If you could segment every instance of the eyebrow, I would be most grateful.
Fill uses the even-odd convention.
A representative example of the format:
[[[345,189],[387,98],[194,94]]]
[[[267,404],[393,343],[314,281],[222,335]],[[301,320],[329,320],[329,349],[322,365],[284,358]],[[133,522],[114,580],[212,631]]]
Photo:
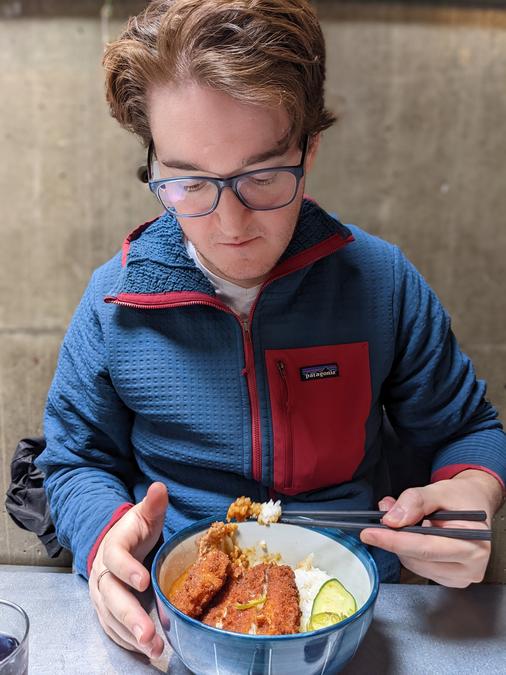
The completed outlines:
[[[249,157],[243,161],[241,169],[250,165],[263,162],[275,157],[281,156],[286,153],[291,143],[292,138],[290,134],[286,134],[277,142],[276,146],[267,150]],[[175,159],[165,159],[160,161],[165,167],[178,169],[186,171],[200,171],[204,172],[208,170],[196,164]]]

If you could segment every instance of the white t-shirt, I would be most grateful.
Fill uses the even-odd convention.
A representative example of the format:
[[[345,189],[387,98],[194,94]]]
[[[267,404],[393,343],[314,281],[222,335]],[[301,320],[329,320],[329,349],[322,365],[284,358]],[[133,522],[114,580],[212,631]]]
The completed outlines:
[[[228,306],[243,319],[248,318],[250,310],[258,294],[261,284],[255,286],[250,288],[246,288],[224,279],[218,276],[206,268],[199,259],[198,254],[193,244],[187,239],[185,239],[186,248],[189,255],[198,267],[209,280],[214,287],[217,297]]]

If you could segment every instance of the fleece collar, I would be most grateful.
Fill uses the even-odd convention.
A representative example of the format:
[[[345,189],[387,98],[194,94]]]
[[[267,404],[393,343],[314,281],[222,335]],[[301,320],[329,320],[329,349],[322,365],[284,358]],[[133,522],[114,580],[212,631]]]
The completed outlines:
[[[143,296],[153,295],[159,298],[164,294],[172,294],[180,292],[204,294],[215,297],[214,288],[187,253],[181,228],[173,215],[166,213],[156,220],[143,224],[127,237],[123,246],[122,269],[115,287],[105,301],[112,302],[136,295]],[[319,205],[308,199],[304,199],[293,237],[283,255],[271,273],[270,279],[281,276],[306,266],[318,259],[326,256],[353,240],[350,230],[324,211]]]

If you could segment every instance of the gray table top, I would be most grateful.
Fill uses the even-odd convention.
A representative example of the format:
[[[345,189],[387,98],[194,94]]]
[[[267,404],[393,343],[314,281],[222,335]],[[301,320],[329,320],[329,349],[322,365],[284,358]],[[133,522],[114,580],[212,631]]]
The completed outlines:
[[[372,624],[352,662],[342,672],[346,675],[408,675],[484,673],[506,675],[506,586],[476,585],[464,590],[449,589],[433,585],[385,585],[381,586]],[[39,572],[34,568],[0,568],[0,597],[21,604],[30,616],[30,675],[99,675],[156,673],[169,671],[175,675],[190,675],[168,644],[160,660],[151,663],[143,656],[128,652],[113,643],[102,631],[88,597],[87,583],[77,575],[59,572]]]

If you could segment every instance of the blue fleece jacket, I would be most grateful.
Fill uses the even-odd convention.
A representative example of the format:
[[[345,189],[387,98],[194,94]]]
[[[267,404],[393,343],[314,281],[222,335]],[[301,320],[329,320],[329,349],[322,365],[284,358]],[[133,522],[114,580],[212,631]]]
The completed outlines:
[[[280,497],[285,507],[316,502],[322,507],[368,508],[374,505],[382,460],[382,428],[385,411],[402,442],[432,464],[433,480],[450,477],[467,467],[481,468],[506,481],[506,439],[494,409],[485,398],[485,383],[476,379],[470,360],[460,350],[451,331],[449,317],[423,278],[396,247],[353,227],[345,227],[312,202],[305,199],[292,241],[260,291],[246,323],[218,300],[212,286],[188,256],[177,220],[167,214],[135,230],[120,253],[94,273],[65,336],[48,398],[45,419],[46,448],[37,462],[46,475],[45,484],[59,541],[73,552],[75,568],[85,576],[94,544],[123,503],[141,501],[150,483],[160,479],[169,488],[170,502],[164,529],[165,537],[196,520],[213,514],[222,518],[230,502],[241,494],[262,501],[272,496]]]

